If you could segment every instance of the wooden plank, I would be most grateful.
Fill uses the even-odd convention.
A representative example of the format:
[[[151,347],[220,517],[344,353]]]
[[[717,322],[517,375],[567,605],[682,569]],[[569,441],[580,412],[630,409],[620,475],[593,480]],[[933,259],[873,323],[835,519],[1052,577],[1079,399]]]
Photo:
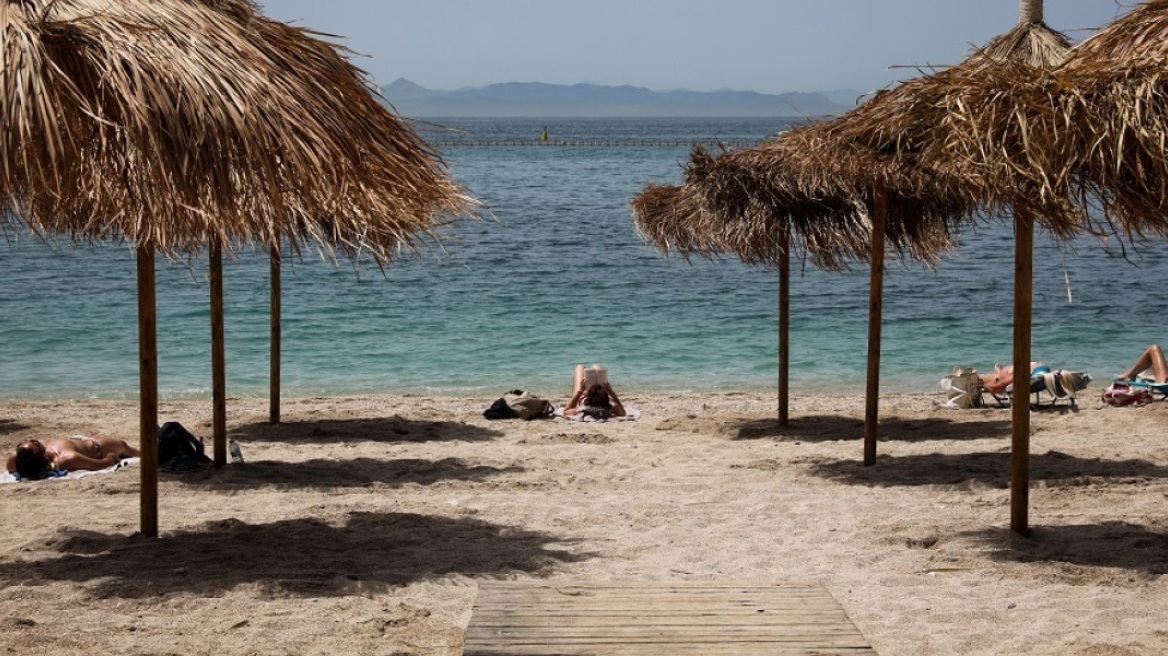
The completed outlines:
[[[819,584],[748,585],[689,583],[628,583],[598,584],[576,583],[555,584],[511,581],[481,583],[466,637],[464,653],[469,656],[567,656],[589,654],[632,656],[659,654],[726,656],[745,654],[875,655],[874,651],[829,592]]]

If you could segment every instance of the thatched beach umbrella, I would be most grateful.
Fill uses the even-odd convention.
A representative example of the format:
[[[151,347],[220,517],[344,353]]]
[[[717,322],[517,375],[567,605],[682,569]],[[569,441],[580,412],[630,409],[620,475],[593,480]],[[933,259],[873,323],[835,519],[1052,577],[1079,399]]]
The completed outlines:
[[[914,81],[891,110],[867,125],[856,125],[851,137],[871,147],[886,150],[959,180],[984,208],[1013,211],[1015,228],[1015,284],[1013,365],[1019,385],[1027,381],[1030,361],[1034,226],[1036,222],[1056,237],[1065,238],[1096,228],[1082,206],[1072,202],[1068,185],[1048,178],[1049,167],[1034,176],[1024,162],[1001,158],[999,152],[987,155],[1001,164],[992,170],[984,164],[989,146],[978,141],[982,133],[976,126],[987,118],[987,107],[965,93],[971,79],[994,79],[1005,71],[1054,69],[1060,62],[1058,57],[1038,68],[1032,55],[1038,50],[1057,55],[1070,50],[1049,48],[1049,43],[1057,34],[1042,36],[1043,47],[1015,50],[1023,57],[1001,58],[1001,49],[990,47],[981,50],[972,65],[963,65]],[[1011,413],[1011,529],[1021,533],[1028,532],[1030,408],[1018,394]],[[1023,18],[1041,19],[1041,3],[1023,0],[1022,9],[1039,9],[1034,13],[1023,12]],[[958,117],[978,117],[961,126]],[[965,106],[956,117],[952,112],[953,106]],[[993,93],[1010,93],[1001,88]],[[1035,30],[1041,23],[1030,25]]]
[[[869,233],[871,271],[868,367],[865,421],[865,464],[874,464],[876,452],[880,326],[885,235],[896,235],[902,245],[923,244],[913,254],[928,259],[935,256],[953,224],[978,216],[978,210],[1001,206],[1001,198],[987,193],[985,186],[970,189],[971,173],[957,162],[930,166],[921,165],[920,152],[933,138],[934,121],[918,119],[916,108],[944,88],[943,79],[954,71],[969,71],[991,66],[1006,58],[1046,66],[1058,63],[1070,45],[1064,36],[1044,25],[1039,0],[1021,0],[1019,24],[950,70],[917,78],[883,93],[836,119],[783,134],[765,145],[721,156],[715,164],[701,166],[696,175],[687,175],[688,196],[702,198],[705,215],[722,217],[745,234],[759,210],[781,214],[810,201],[852,206],[872,222]],[[847,224],[837,221],[848,214],[836,211],[811,215],[836,219],[833,225],[845,229]]]
[[[951,77],[971,75],[1015,62],[1034,67],[1053,67],[1060,64],[1069,48],[1069,40],[1042,23],[1041,1],[1020,0],[1020,22],[1014,29],[995,39],[962,63],[944,71],[912,80],[889,92],[880,111],[867,113],[841,130],[841,138],[880,152],[886,152],[915,166],[923,166],[960,183],[971,195],[971,199],[992,213],[1010,207],[1015,217],[1015,307],[1013,363],[1016,372],[1028,372],[1031,352],[1032,276],[1034,206],[1040,203],[1046,210],[1039,216],[1058,234],[1072,234],[1084,221],[1063,197],[1035,196],[1031,187],[1021,184],[1011,187],[988,185],[978,175],[979,170],[966,161],[948,157],[927,158],[927,152],[941,152],[947,136],[936,114],[936,105],[949,93]],[[1029,404],[1018,402],[1012,408],[1013,508],[1024,505],[1028,483],[1020,472],[1028,470]],[[874,453],[874,431],[866,421],[866,462],[872,462]],[[874,390],[869,384],[869,408],[873,405]]]
[[[0,2],[0,111],[0,191],[5,209],[20,215],[34,231],[87,241],[124,240],[133,245],[138,262],[143,534],[157,535],[157,387],[154,290],[154,253],[181,255],[210,247],[214,261],[233,243],[258,242],[277,250],[284,244],[296,252],[311,244],[354,257],[367,255],[382,264],[436,228],[441,217],[466,212],[472,205],[420,139],[374,99],[357,71],[336,48],[300,30],[265,19],[248,0],[25,0]]]
[[[841,162],[857,162],[857,157],[842,158],[830,143],[838,119],[794,128],[758,147],[712,157],[699,148],[692,152],[683,187],[649,187],[633,201],[634,221],[643,238],[666,251],[677,250],[684,256],[732,253],[746,263],[773,266],[780,273],[778,411],[780,426],[788,423],[789,283],[791,254],[800,255],[819,268],[836,271],[848,269],[852,261],[868,262],[874,250],[884,253],[883,242],[873,248],[873,239],[885,239],[898,255],[931,262],[950,245],[946,223],[923,218],[958,213],[964,198],[949,191],[919,192],[935,182],[927,177],[911,178],[908,170],[900,181],[902,191],[911,187],[913,194],[892,193],[885,228],[874,235],[870,207],[877,200],[854,183],[853,177],[839,175]],[[856,168],[871,172],[889,165],[875,153]]]
[[[1107,224],[1097,226],[1100,233],[1119,232],[1134,240],[1153,235],[1168,236],[1168,223],[1163,212],[1168,200],[1168,96],[1168,2],[1157,0],[1138,6],[1074,48],[1062,66],[1050,72],[1004,67],[985,74],[953,80],[951,92],[936,109],[944,115],[951,138],[940,157],[962,157],[976,164],[991,185],[1002,189],[1030,186],[1032,197],[1047,205],[1051,199],[1071,198],[1080,212],[1098,208]],[[1024,534],[1028,524],[1028,443],[1020,441],[1015,433],[1011,527]],[[1096,229],[1091,221],[1085,229]],[[1016,201],[1024,208],[1026,199]]]

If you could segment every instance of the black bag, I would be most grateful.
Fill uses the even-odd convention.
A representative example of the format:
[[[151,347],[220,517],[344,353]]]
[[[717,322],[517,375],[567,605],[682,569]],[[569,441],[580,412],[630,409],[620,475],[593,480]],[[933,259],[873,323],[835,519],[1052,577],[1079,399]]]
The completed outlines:
[[[190,471],[198,469],[212,460],[205,454],[203,443],[178,422],[166,422],[158,430],[158,461],[159,469],[170,472],[179,471]]]
[[[510,406],[504,398],[500,398],[493,402],[491,406],[483,412],[483,416],[487,419],[491,420],[496,419],[513,419],[518,417],[518,413],[513,409]]]

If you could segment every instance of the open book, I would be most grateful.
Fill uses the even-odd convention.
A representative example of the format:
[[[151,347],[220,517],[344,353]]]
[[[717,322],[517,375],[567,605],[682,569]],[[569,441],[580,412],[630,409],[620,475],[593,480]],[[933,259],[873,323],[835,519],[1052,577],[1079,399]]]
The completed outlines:
[[[603,385],[607,383],[607,370],[597,365],[593,365],[592,368],[585,369],[585,389],[589,388],[594,385],[598,384]]]

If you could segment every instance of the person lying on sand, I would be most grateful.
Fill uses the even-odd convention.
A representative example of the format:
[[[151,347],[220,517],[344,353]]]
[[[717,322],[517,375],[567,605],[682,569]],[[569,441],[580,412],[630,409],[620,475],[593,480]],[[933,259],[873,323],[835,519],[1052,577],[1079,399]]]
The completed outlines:
[[[46,477],[51,470],[82,471],[94,471],[107,468],[126,458],[139,457],[139,451],[121,439],[109,437],[75,436],[66,439],[38,440],[28,440],[18,445],[14,453],[7,457],[7,472],[18,474],[22,479],[38,480]]]
[[[574,394],[563,410],[564,416],[571,416],[579,414],[600,419],[626,416],[626,410],[607,380],[606,376],[601,377],[601,382],[589,384],[589,379],[582,365],[578,365],[573,378]]]

